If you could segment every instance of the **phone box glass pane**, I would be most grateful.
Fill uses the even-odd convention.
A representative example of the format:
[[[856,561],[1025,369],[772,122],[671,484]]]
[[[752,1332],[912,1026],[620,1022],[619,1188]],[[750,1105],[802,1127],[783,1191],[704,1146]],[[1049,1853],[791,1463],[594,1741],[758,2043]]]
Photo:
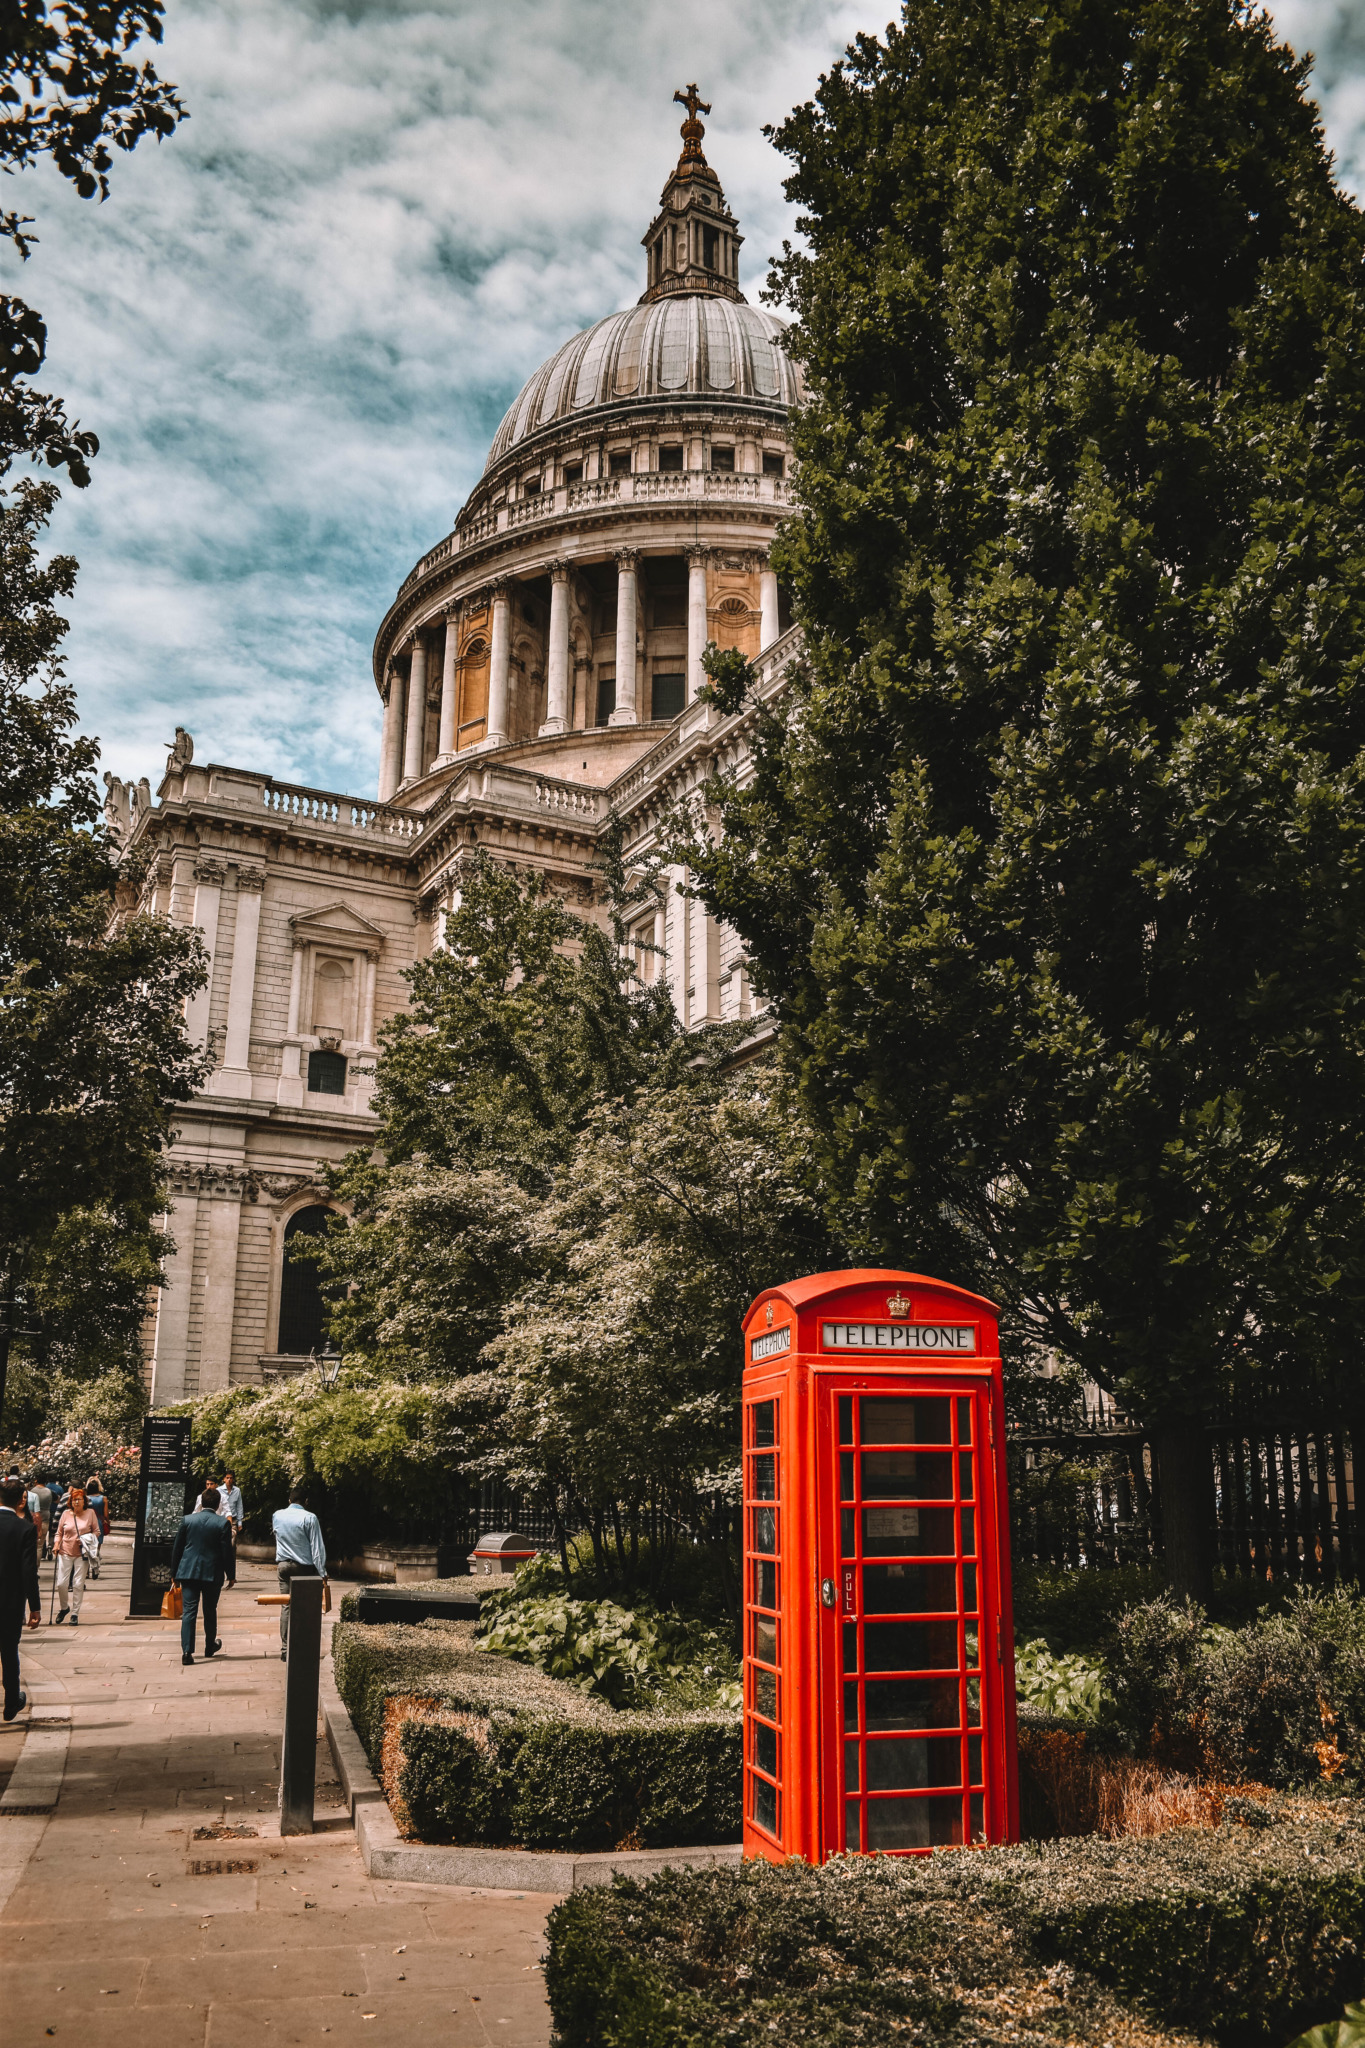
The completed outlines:
[[[778,1832],[778,1800],[775,1788],[765,1780],[756,1776],[751,1778],[752,1818],[755,1824],[770,1834],[776,1836]]]
[[[778,1720],[779,1696],[779,1684],[776,1675],[771,1671],[759,1670],[754,1673],[752,1690],[753,1706],[757,1712],[774,1720]]]
[[[972,1442],[971,1417],[972,1404],[970,1397],[958,1397],[958,1432],[959,1442],[965,1445]]]
[[[752,1508],[752,1548],[756,1553],[772,1555],[776,1554],[776,1515],[773,1508]]]
[[[775,1620],[756,1614],[752,1618],[753,1640],[753,1655],[758,1662],[773,1665],[779,1662],[777,1652],[778,1626]]]
[[[893,1451],[889,1452],[865,1452],[862,1456],[861,1491],[864,1499],[904,1499],[947,1500],[952,1498],[952,1462],[950,1453]]]
[[[758,1768],[775,1778],[778,1774],[777,1765],[777,1746],[778,1740],[776,1731],[763,1722],[757,1721],[752,1723],[753,1759]]]
[[[962,1801],[960,1797],[930,1797],[870,1800],[867,1807],[868,1849],[886,1851],[960,1845],[962,1837]]]
[[[776,1499],[775,1453],[765,1453],[751,1458],[751,1490],[753,1498],[770,1501]]]
[[[869,1732],[905,1729],[953,1729],[959,1723],[959,1698],[957,1680],[951,1679],[919,1678],[915,1679],[867,1680],[864,1690],[867,1728]]]
[[[777,1566],[773,1561],[761,1559],[751,1561],[752,1579],[752,1604],[758,1607],[775,1610],[777,1605]]]
[[[956,1567],[947,1562],[935,1564],[865,1564],[862,1572],[863,1610],[870,1614],[952,1613],[957,1611]]]
[[[856,1741],[846,1743],[844,1747],[845,1787],[846,1792],[855,1792],[859,1791],[859,1750],[861,1745]]]
[[[926,1621],[922,1622],[866,1622],[864,1629],[866,1669],[870,1671],[953,1670],[958,1665],[958,1630],[954,1621]]]
[[[957,1736],[917,1738],[891,1737],[868,1741],[866,1745],[867,1786],[869,1790],[910,1790],[961,1785],[961,1745]]]
[[[851,1396],[839,1397],[838,1407],[839,1425],[839,1443],[850,1445],[853,1441],[853,1404]]]
[[[946,1397],[916,1397],[862,1398],[860,1440],[863,1444],[946,1445],[951,1443],[950,1400]]]
[[[858,1684],[854,1682],[845,1684],[843,1688],[844,1698],[844,1732],[853,1733],[858,1732]]]
[[[953,1557],[955,1549],[954,1517],[952,1508],[917,1507],[880,1507],[863,1510],[863,1547],[865,1555],[871,1557],[903,1556],[907,1557],[934,1556]]]
[[[752,1410],[753,1422],[753,1443],[756,1448],[770,1447],[776,1445],[775,1423],[776,1403],[770,1400],[755,1404]]]

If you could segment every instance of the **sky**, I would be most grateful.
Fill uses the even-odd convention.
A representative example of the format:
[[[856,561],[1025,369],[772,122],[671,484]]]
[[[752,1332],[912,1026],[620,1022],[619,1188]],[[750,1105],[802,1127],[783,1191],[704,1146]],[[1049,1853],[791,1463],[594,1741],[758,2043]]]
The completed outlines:
[[[784,164],[760,131],[803,100],[858,30],[880,31],[891,8],[859,0],[257,0],[170,0],[156,69],[178,85],[191,115],[171,140],[117,159],[108,202],[83,203],[47,168],[22,174],[2,196],[36,218],[39,245],[27,264],[0,255],[0,286],[40,308],[50,332],[43,382],[102,442],[89,490],[66,489],[50,538],[81,563],[66,651],[85,729],[101,736],[104,767],[157,783],[177,723],[192,732],[197,756],[329,790],[369,795],[376,784],[380,712],[369,661],[375,629],[412,563],[446,533],[479,473],[498,421],[527,376],[570,334],[637,298],[645,283],[640,240],[679,148],[673,90],[694,78],[713,105],[705,146],[745,234],[740,284],[752,301],[794,218],[780,191]],[[1315,85],[1345,183],[1365,188],[1365,0],[1282,0],[1271,11],[1294,47],[1318,52]]]

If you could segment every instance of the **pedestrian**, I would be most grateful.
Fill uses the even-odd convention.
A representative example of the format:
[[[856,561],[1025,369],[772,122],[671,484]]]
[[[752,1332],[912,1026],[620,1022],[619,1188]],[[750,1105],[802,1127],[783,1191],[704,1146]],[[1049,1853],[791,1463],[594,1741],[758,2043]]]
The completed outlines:
[[[38,1626],[41,1613],[38,1573],[36,1526],[20,1519],[18,1509],[23,1497],[22,1483],[11,1478],[0,1483],[0,1673],[3,1679],[3,1720],[10,1723],[27,1703],[20,1682],[19,1646],[26,1606],[29,1627]]]
[[[99,1520],[88,1506],[84,1488],[73,1486],[68,1493],[54,1533],[53,1549],[56,1560],[56,1588],[59,1605],[56,1621],[59,1625],[69,1618],[74,1626],[78,1622],[89,1565],[98,1556]]]
[[[276,1544],[279,1591],[283,1594],[289,1593],[291,1579],[296,1576],[319,1576],[326,1580],[326,1552],[318,1518],[303,1505],[301,1485],[291,1485],[288,1506],[274,1513],[272,1523]],[[280,1610],[281,1660],[287,1657],[289,1614],[288,1605]]]
[[[88,1505],[95,1514],[99,1523],[99,1541],[98,1552],[91,1565],[91,1577],[97,1579],[99,1575],[103,1542],[109,1532],[109,1522],[102,1478],[93,1473],[87,1480],[86,1489]]]
[[[52,1490],[39,1474],[35,1474],[33,1484],[28,1493],[29,1506],[38,1529],[38,1546],[40,1558],[45,1559],[48,1553],[53,1506]]]
[[[224,1472],[222,1487],[224,1510],[232,1525],[234,1547],[242,1531],[244,1513],[242,1495],[236,1484],[234,1471],[229,1469]]]
[[[220,1513],[220,1498],[216,1488],[209,1486],[204,1489],[199,1507],[181,1521],[173,1546],[171,1568],[174,1581],[181,1586],[183,1600],[181,1626],[182,1666],[193,1666],[196,1616],[202,1600],[204,1620],[205,1659],[213,1658],[223,1647],[217,1635],[217,1606],[222,1585],[235,1585],[235,1570],[229,1526]]]

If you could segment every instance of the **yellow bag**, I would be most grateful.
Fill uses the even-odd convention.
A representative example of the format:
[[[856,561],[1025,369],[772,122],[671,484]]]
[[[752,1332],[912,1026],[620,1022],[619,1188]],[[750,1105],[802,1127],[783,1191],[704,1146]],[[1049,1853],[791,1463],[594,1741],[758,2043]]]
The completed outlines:
[[[177,1583],[171,1586],[164,1595],[161,1605],[161,1618],[179,1621],[183,1615],[183,1596],[181,1586]]]

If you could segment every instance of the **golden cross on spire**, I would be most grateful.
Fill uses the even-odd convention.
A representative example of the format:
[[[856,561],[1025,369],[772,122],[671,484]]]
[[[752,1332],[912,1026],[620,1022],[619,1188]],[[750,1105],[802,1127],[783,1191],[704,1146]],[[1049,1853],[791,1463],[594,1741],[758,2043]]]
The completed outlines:
[[[704,161],[701,148],[701,139],[705,132],[702,122],[697,118],[699,112],[711,113],[711,104],[701,100],[695,83],[690,83],[684,91],[675,91],[674,100],[686,108],[688,117],[679,129],[684,142],[683,162]]]
[[[675,103],[683,104],[687,108],[689,120],[695,121],[699,111],[710,115],[711,105],[702,101],[699,96],[696,82],[689,84],[684,91],[675,91],[674,98]]]

